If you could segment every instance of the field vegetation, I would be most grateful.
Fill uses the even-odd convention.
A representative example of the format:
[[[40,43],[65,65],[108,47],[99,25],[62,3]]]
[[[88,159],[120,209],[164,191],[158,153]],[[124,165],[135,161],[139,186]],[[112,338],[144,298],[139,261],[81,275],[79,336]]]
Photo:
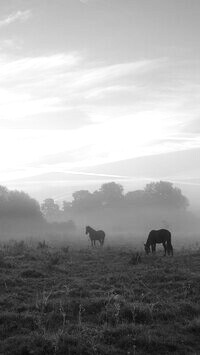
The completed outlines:
[[[123,246],[114,248],[114,243],[109,246],[92,248],[88,246],[77,248],[65,245],[51,245],[42,242],[38,243],[11,241],[6,243],[1,243],[0,254],[0,355],[38,355],[42,354],[57,355],[124,354],[131,355],[154,354],[178,354],[185,355],[200,354],[200,252],[197,245],[195,251],[190,250],[175,250],[175,257],[163,257],[162,251],[158,252],[156,256],[140,254],[138,258],[137,250]]]

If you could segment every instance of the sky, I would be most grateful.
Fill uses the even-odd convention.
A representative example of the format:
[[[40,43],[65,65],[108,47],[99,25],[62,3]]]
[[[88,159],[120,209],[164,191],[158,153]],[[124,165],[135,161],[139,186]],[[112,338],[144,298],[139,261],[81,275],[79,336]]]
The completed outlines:
[[[140,177],[143,181],[156,180],[166,177],[168,180],[192,185],[200,195],[200,166],[198,158],[200,151],[200,45],[199,37],[200,29],[200,0],[5,0],[0,0],[0,161],[0,183],[5,186],[23,189],[40,199],[46,197],[61,198],[65,195],[64,188],[69,196],[75,186],[83,188],[88,178],[88,189],[95,182],[111,180],[128,180],[130,188],[136,186],[137,174],[125,174],[123,162],[128,161],[133,163],[136,158],[159,156],[161,162],[165,154],[182,151],[186,158],[190,164],[190,155],[184,153],[190,151],[197,155],[194,166],[176,173],[163,175],[156,171]],[[119,162],[119,169],[105,173],[105,165],[112,166],[112,162]],[[68,174],[63,183],[57,181],[58,174]],[[45,188],[49,182],[55,187],[51,191]],[[42,175],[43,185],[37,183]],[[47,184],[43,184],[45,175]],[[177,168],[180,161],[177,157]]]

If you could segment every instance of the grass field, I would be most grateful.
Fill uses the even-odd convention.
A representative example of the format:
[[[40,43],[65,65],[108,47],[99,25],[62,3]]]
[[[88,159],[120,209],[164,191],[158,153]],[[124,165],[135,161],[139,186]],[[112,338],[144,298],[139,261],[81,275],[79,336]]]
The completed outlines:
[[[142,256],[141,263],[137,264],[132,263],[131,250],[124,247],[120,248],[110,247],[93,249],[87,248],[78,249],[57,247],[40,249],[16,242],[1,247],[0,264],[0,354],[7,355],[54,354],[59,355],[86,354],[128,354],[132,355],[147,354],[179,354],[183,355],[200,354],[200,252],[175,251],[174,257],[163,257],[160,252],[155,256]]]

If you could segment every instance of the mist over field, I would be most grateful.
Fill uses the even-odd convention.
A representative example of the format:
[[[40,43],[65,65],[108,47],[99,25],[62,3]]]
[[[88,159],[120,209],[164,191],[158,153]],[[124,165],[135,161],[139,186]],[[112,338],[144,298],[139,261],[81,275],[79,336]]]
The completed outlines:
[[[88,225],[97,230],[103,229],[106,234],[106,241],[107,245],[127,245],[138,246],[141,250],[143,247],[143,243],[152,229],[168,229],[171,231],[174,245],[179,248],[184,245],[193,245],[198,241],[200,222],[197,214],[191,210],[189,201],[187,197],[183,195],[182,191],[171,183],[164,181],[147,183],[144,188],[136,190],[125,192],[123,185],[115,182],[104,183],[96,190],[92,192],[88,190],[79,190],[74,192],[72,196],[72,201],[64,200],[59,204],[52,198],[47,198],[40,204],[26,193],[15,190],[10,190],[5,187],[1,187],[0,194],[0,226],[1,240],[17,239],[36,240],[44,240],[55,243],[61,243],[84,246],[89,246],[90,242],[88,238],[85,234],[85,230]]]

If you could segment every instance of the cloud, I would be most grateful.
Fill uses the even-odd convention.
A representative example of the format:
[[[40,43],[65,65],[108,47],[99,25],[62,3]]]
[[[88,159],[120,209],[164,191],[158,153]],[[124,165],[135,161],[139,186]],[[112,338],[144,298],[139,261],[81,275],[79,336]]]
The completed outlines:
[[[127,95],[128,94],[134,92],[139,89],[135,86],[131,85],[127,86],[123,85],[112,85],[114,86],[100,87],[95,89],[89,90],[91,91],[86,92],[85,97],[86,99],[97,98],[102,98],[108,95],[117,94],[119,93],[120,95],[124,93]]]
[[[110,82],[114,80],[129,76],[143,75],[149,71],[156,70],[159,66],[165,62],[159,58],[155,60],[144,60],[133,62],[128,62],[111,65],[107,65],[86,70],[81,72],[74,84],[75,87],[91,87],[100,83]]]
[[[0,100],[1,118],[0,123],[5,128],[6,124],[10,127],[13,121],[14,127],[18,121],[21,128],[24,120],[24,128],[36,127],[35,128],[52,126],[52,128],[68,128],[95,122],[90,116],[90,110],[88,107],[88,98],[97,98],[102,95],[110,92],[115,94],[122,90],[118,80],[129,80],[148,71],[154,70],[161,61],[142,61],[101,66],[88,63],[77,53],[60,53],[55,55],[32,57],[28,57],[12,60],[7,57],[0,57],[0,74],[1,78],[0,89]],[[48,121],[46,114],[51,114]],[[35,123],[33,124],[34,117],[35,115]]]
[[[27,74],[29,79],[32,77],[36,83],[39,75],[42,79],[44,76],[47,80],[51,74],[55,74],[47,71],[61,68],[64,74],[67,67],[71,67],[78,64],[80,59],[79,56],[73,53],[71,54],[65,54],[61,53],[59,54],[51,55],[47,56],[31,57],[26,57],[21,59],[15,60],[5,60],[4,58],[0,59],[0,63],[1,65],[0,70],[0,74],[3,79],[15,81],[21,78],[17,75],[22,75],[21,80],[23,82],[25,81]],[[35,82],[31,82],[30,85],[31,85]]]
[[[70,73],[71,68],[76,66],[79,62],[80,58],[74,53],[68,55],[60,53],[55,55],[48,56],[30,57],[14,60],[10,60],[2,56],[0,59],[0,74],[1,78],[0,89],[0,106],[1,114],[0,127],[2,122],[5,128],[7,123],[9,128],[12,124],[16,125],[18,120],[22,122],[24,118],[25,129],[30,126],[26,118],[36,116],[40,119],[42,114],[55,112],[68,111],[71,109],[70,105],[64,105],[63,100],[66,94],[64,87],[65,82],[61,78],[66,72]],[[48,126],[48,122],[46,119],[46,129]],[[37,123],[34,127],[38,128]],[[57,125],[59,127],[59,121]]]
[[[33,167],[37,165],[37,169],[56,169],[64,170],[83,168],[94,165],[146,155],[191,148],[200,146],[200,141],[198,137],[187,132],[186,125],[197,113],[198,109],[194,107],[194,93],[198,98],[199,88],[183,86],[183,83],[170,86],[168,82],[163,84],[161,73],[167,70],[168,63],[166,59],[145,60],[113,64],[99,63],[93,63],[78,53],[58,53],[52,55],[18,58],[14,59],[7,56],[0,56],[0,110],[1,114],[0,125],[3,137],[0,143],[0,150],[6,149],[6,155],[1,167],[8,168],[13,158],[13,146],[15,146],[15,154],[16,158],[12,165],[18,167],[29,164]],[[12,140],[12,146],[7,145]],[[37,163],[34,159],[38,156]]]
[[[31,12],[30,10],[20,11],[20,10],[16,12],[9,15],[1,20],[0,21],[0,27],[4,27],[9,25],[15,22],[24,22],[28,20],[31,16]]]

